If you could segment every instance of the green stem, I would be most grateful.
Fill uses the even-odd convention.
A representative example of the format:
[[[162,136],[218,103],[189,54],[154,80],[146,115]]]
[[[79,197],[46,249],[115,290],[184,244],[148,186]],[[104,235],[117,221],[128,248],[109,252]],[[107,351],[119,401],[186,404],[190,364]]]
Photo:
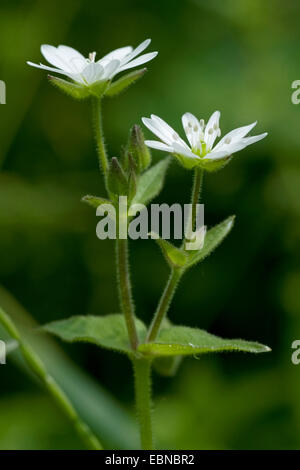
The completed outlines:
[[[196,222],[197,209],[197,205],[199,201],[201,191],[202,187],[204,172],[205,171],[199,168],[194,169],[194,177],[192,193],[191,200],[192,207],[191,216],[192,220],[191,229],[194,230]]]
[[[140,426],[141,446],[143,450],[154,450],[152,424],[152,412],[151,389],[151,361],[141,358],[143,359],[134,359],[133,361],[135,384],[135,393],[136,409]]]
[[[177,268],[173,268],[164,291],[161,297],[160,301],[153,319],[149,329],[147,337],[147,341],[154,341],[158,334],[163,320],[166,316],[168,310],[175,293],[176,289],[184,271]],[[196,167],[194,174],[194,179],[191,200],[192,208],[190,216],[192,219],[191,227],[193,231],[196,221],[196,217],[197,213],[196,208],[199,200],[202,187],[204,171]]]
[[[97,148],[99,163],[100,170],[102,170],[104,174],[105,180],[107,175],[108,167],[108,160],[105,147],[104,141],[104,137],[102,125],[102,116],[101,103],[101,99],[97,98],[92,98],[92,103],[93,121],[95,137]]]
[[[132,349],[136,350],[138,343],[138,339],[135,322],[134,304],[132,299],[131,284],[129,269],[128,254],[128,239],[121,239],[117,238],[116,242],[118,283],[121,308],[124,315],[127,327],[129,337]]]
[[[11,337],[17,341],[24,359],[30,369],[39,379],[44,386],[52,396],[62,410],[73,424],[78,433],[87,445],[87,447],[93,450],[102,450],[103,448],[99,441],[86,424],[81,419],[70,401],[53,377],[48,373],[44,364],[36,353],[26,341],[24,341],[15,325],[7,314],[0,307],[0,322]]]
[[[166,315],[169,308],[171,302],[175,293],[176,288],[183,273],[183,270],[173,268],[170,276],[164,291],[161,297],[160,301],[153,319],[151,324],[149,330],[147,337],[147,341],[154,341],[158,335],[162,322]]]

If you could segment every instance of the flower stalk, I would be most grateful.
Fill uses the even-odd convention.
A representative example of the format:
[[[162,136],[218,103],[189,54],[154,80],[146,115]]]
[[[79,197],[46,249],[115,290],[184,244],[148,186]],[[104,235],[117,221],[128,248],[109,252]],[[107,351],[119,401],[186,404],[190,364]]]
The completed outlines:
[[[106,177],[108,169],[108,160],[104,140],[102,120],[101,98],[91,97],[92,106],[93,124],[97,150],[100,171],[103,171],[104,176],[106,182]]]

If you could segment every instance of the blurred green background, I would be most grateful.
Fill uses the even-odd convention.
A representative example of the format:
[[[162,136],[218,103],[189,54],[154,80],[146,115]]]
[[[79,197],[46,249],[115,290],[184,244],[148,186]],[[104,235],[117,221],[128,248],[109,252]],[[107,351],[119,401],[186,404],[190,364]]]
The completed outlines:
[[[110,154],[115,156],[126,139],[129,127],[151,113],[158,114],[181,132],[180,117],[186,110],[206,119],[216,109],[221,110],[221,133],[258,120],[257,133],[270,132],[265,140],[244,150],[221,172],[206,176],[204,184],[205,222],[211,226],[234,212],[238,218],[233,232],[212,256],[184,277],[170,312],[173,321],[203,328],[222,336],[257,340],[273,348],[272,354],[254,356],[241,354],[205,356],[198,360],[186,359],[173,380],[154,375],[155,411],[154,418],[159,448],[198,449],[300,449],[300,368],[291,363],[291,343],[300,337],[299,255],[300,171],[300,107],[291,103],[291,83],[300,77],[299,44],[299,2],[275,0],[194,0],[32,1],[2,0],[0,8],[0,78],[7,84],[7,105],[0,105],[0,303],[23,324],[25,314],[15,298],[39,324],[73,315],[91,313],[99,315],[118,311],[112,241],[98,241],[95,235],[96,219],[94,212],[79,201],[87,193],[104,195],[104,188],[97,172],[97,162],[92,140],[90,110],[87,104],[74,102],[49,85],[45,73],[26,66],[26,60],[41,61],[40,44],[67,44],[85,53],[96,50],[100,56],[115,48],[152,38],[151,50],[160,51],[144,78],[120,97],[105,102],[105,131]],[[59,354],[53,367],[63,384],[75,394],[77,407],[98,433],[102,428],[107,447],[135,445],[132,373],[127,359],[92,346],[59,344]],[[0,366],[0,449],[83,448],[70,424],[45,393],[30,378],[21,363],[11,355],[6,366]],[[149,323],[169,271],[153,241],[131,242],[131,258],[137,314]],[[165,187],[155,202],[190,202],[191,173],[172,163]],[[92,402],[98,406],[99,420],[92,419],[95,414]],[[85,372],[81,383],[77,366]],[[73,364],[66,362],[65,352],[72,358]],[[52,344],[45,357],[52,358]],[[154,152],[155,161],[165,156]],[[116,416],[112,411],[114,404],[116,398]]]

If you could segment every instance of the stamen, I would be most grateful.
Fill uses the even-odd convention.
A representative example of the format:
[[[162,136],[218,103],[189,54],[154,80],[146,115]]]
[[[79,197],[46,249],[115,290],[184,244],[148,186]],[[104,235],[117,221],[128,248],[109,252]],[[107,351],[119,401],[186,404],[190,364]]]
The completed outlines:
[[[194,132],[197,132],[198,131],[198,127],[196,124],[193,128]]]
[[[89,53],[89,59],[91,62],[95,62],[96,52],[93,52]]]
[[[193,125],[191,121],[188,122],[188,127],[191,128],[193,127]]]
[[[208,130],[208,134],[211,135],[213,134],[213,128],[211,128]]]
[[[200,125],[201,129],[204,129],[205,125],[205,123],[204,119],[201,119],[200,121]]]
[[[225,143],[228,144],[232,143],[231,142],[231,138],[229,137],[228,137],[225,139]]]
[[[213,128],[216,132],[219,128],[219,126],[215,123],[213,127]]]

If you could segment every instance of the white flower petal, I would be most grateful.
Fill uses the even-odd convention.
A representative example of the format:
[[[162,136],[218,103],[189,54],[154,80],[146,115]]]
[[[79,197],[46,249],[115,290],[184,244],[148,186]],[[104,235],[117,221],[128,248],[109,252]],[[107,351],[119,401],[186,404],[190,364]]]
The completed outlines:
[[[27,61],[28,66],[29,65],[40,69],[49,71],[61,74],[67,76],[71,78],[73,77],[73,74],[69,73],[66,72],[60,69],[54,68],[55,67],[46,66],[42,64],[36,64],[29,61]]]
[[[150,61],[151,60],[157,56],[158,52],[151,52],[153,53],[149,53],[145,54],[130,62],[126,62],[125,65],[121,66],[119,70],[120,72],[131,68],[136,67]]]
[[[165,134],[166,138],[172,142],[175,141],[179,143],[188,149],[189,148],[188,146],[174,129],[165,122],[164,120],[157,116],[152,114],[151,117],[153,124]]]
[[[126,62],[127,63],[136,57],[142,52],[150,45],[151,41],[151,39],[147,39],[140,44],[133,50],[124,57],[123,58],[122,64],[123,66]]]
[[[159,138],[168,145],[172,145],[174,139],[170,138],[170,137],[159,124],[152,119],[147,118],[143,117],[142,120],[145,126]]]
[[[226,134],[218,143],[215,147],[214,150],[219,150],[219,148],[223,146],[223,145],[227,140],[231,143],[235,143],[236,142],[240,139],[244,137],[256,126],[257,122],[257,121],[253,123],[252,124],[235,129]]]
[[[124,46],[126,47],[119,48],[107,54],[98,61],[102,66],[106,66],[111,60],[118,60],[121,62],[126,56],[132,52],[133,48],[130,46]]]
[[[191,159],[199,159],[200,157],[192,152],[191,150],[181,145],[180,143],[174,142],[172,145],[173,148],[175,153],[179,154]]]
[[[145,139],[145,144],[149,147],[160,150],[172,153],[174,153],[174,151],[173,147],[167,145],[158,141],[146,140]]]
[[[79,73],[83,70],[86,65],[87,61],[83,55],[75,49],[68,46],[63,45],[59,45],[57,49],[57,52],[61,58],[63,58],[73,70],[73,72],[78,73]]]
[[[216,139],[219,134],[219,125],[220,113],[219,111],[215,111],[211,116],[206,126],[204,136],[204,140],[206,144],[207,150],[210,150],[213,146],[214,143]]]
[[[81,76],[87,84],[91,84],[102,79],[103,79],[104,70],[102,66],[98,63],[91,62],[91,63],[87,65],[83,71],[82,70]]]
[[[41,52],[42,54],[49,63],[62,70],[69,73],[74,73],[74,68],[69,62],[68,56],[65,55],[64,52],[53,46],[49,45],[42,45],[41,48]]]
[[[119,60],[111,60],[104,69],[103,79],[104,78],[111,78],[117,73],[118,73],[120,62]],[[98,65],[101,65],[99,63],[98,61]]]
[[[192,148],[198,148],[199,145],[203,134],[200,124],[198,120],[193,114],[189,113],[185,113],[182,117],[182,123],[188,140]]]

